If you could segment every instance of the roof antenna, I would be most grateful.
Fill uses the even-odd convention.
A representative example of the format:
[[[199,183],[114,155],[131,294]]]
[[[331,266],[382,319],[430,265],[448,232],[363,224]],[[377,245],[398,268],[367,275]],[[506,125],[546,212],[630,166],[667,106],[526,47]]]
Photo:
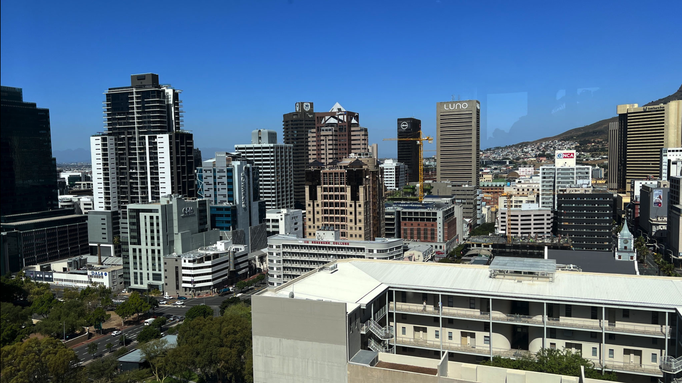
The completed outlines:
[[[450,101],[455,101],[455,96],[453,95],[451,95],[452,100]]]

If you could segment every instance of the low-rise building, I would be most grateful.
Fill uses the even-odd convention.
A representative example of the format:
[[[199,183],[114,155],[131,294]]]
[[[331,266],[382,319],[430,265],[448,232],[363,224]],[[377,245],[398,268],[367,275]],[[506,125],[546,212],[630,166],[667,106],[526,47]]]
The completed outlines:
[[[463,230],[463,206],[451,203],[451,199],[442,199],[430,198],[421,203],[415,202],[410,203],[402,202],[395,202],[387,203],[384,210],[384,216],[385,234],[387,238],[401,238],[406,241],[414,241],[430,245],[437,251],[447,253],[459,243]]]
[[[634,382],[663,378],[661,370],[682,362],[677,345],[681,333],[679,324],[682,319],[682,280],[678,278],[605,274],[557,270],[556,261],[497,257],[490,266],[369,260],[340,260],[313,271],[289,283],[266,290],[252,297],[254,382],[285,381],[369,382],[382,381],[384,371],[360,373],[356,369],[356,356],[368,351],[384,355],[409,356],[426,363],[479,363],[497,356],[516,358],[536,353],[543,349],[564,349],[579,353],[600,369],[617,372],[621,381]],[[527,378],[518,370],[513,381],[566,381],[557,376]],[[420,382],[436,382],[440,373],[453,378],[462,370],[447,371],[447,366],[432,372],[432,380],[413,380]],[[510,381],[503,376],[477,380],[474,367],[471,378],[456,377],[468,381]]]
[[[54,286],[74,288],[81,290],[91,286],[100,285],[110,289],[115,293],[124,289],[124,273],[122,264],[119,262],[96,264],[97,260],[88,260],[88,257],[82,256],[59,261],[30,266],[24,269],[26,276],[37,282],[46,283]]]
[[[214,245],[201,248],[180,254],[172,254],[164,257],[164,291],[171,296],[189,294],[193,295],[217,291],[246,277],[250,271],[249,254],[245,245],[235,245],[228,241],[219,241]]]
[[[518,208],[514,207],[509,209],[505,208],[501,208],[498,212],[498,216],[496,224],[496,234],[506,235],[509,229],[513,237],[551,237],[553,224],[553,214],[551,209],[540,209],[537,203],[525,203]],[[507,226],[508,222],[510,226],[508,230]],[[509,218],[506,217],[509,213]]]
[[[403,239],[378,238],[373,241],[341,240],[338,230],[328,229],[316,231],[316,239],[302,239],[289,235],[277,235],[268,238],[268,282],[270,286],[279,286],[315,269],[335,259],[361,258],[394,260],[403,258]]]
[[[266,211],[265,223],[268,237],[274,235],[280,234],[293,235],[299,238],[304,238],[304,228],[303,211],[299,209],[271,209]]]

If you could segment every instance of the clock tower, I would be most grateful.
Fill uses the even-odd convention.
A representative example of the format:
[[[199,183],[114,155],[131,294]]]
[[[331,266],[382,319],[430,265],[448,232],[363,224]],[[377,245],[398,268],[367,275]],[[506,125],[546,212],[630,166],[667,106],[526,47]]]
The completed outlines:
[[[631,261],[635,261],[637,257],[636,252],[634,246],[634,238],[632,234],[628,229],[627,220],[623,225],[622,229],[618,235],[617,245],[614,251],[616,260]]]

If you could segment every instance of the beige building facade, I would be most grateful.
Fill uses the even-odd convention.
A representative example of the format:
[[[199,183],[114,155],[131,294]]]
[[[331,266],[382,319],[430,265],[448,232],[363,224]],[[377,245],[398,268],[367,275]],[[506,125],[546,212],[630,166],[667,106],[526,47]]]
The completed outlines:
[[[476,100],[444,102],[437,103],[437,182],[449,181],[477,186],[479,181],[480,159],[480,103]]]

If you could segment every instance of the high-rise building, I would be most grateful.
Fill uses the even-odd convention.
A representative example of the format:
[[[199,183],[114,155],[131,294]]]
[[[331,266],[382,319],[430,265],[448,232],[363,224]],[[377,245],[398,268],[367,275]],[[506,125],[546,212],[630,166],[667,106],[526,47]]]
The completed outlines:
[[[618,150],[620,161],[625,166],[620,169],[625,171],[624,175],[620,175],[624,184],[618,186],[628,188],[632,179],[644,179],[661,175],[661,148],[677,148],[682,147],[682,99],[664,104],[640,107],[636,104],[630,104],[618,105],[617,110],[619,117],[618,136],[622,137],[622,141],[609,144],[610,152]],[[610,141],[614,139],[615,134],[610,134]]]
[[[623,144],[624,140],[623,136],[624,130],[619,128],[620,124],[620,121],[617,121],[609,123],[608,162],[608,177],[607,184],[609,190],[624,192],[625,190],[624,165]]]
[[[399,190],[403,188],[407,183],[407,176],[408,170],[406,165],[400,162],[396,162],[396,161],[392,159],[388,159],[380,165],[382,173],[385,186],[387,190]]]
[[[277,144],[277,132],[269,130],[253,130],[251,144],[235,145],[235,150],[248,160],[252,161],[257,168],[259,173],[260,197],[266,204],[267,209],[291,209],[294,205],[293,155],[293,145]]]
[[[447,181],[462,183],[478,187],[480,163],[480,103],[476,100],[441,102],[437,103],[437,178],[438,182]]]
[[[406,165],[408,173],[407,182],[419,182],[419,145],[423,143],[416,141],[399,141],[397,143],[397,161]],[[414,138],[421,138],[421,120],[414,118],[399,118],[397,121],[397,139]]]
[[[283,140],[284,144],[292,145],[293,149],[293,174],[294,196],[294,204],[296,209],[305,209],[305,171],[309,162],[308,143],[308,138],[309,132],[315,130],[315,116],[313,102],[297,102],[295,105],[295,112],[289,113],[283,115]]]
[[[211,230],[210,219],[209,201],[200,199],[189,200],[173,196],[161,198],[160,202],[140,204],[131,204],[127,206],[128,212],[128,254],[124,254],[123,262],[125,271],[126,285],[133,289],[147,290],[156,288],[160,291],[165,291],[164,276],[164,257],[173,253],[180,254],[206,246],[215,244],[220,238],[219,230]]]
[[[558,194],[555,216],[556,235],[571,239],[571,244],[574,250],[612,251],[613,239],[612,224],[616,217],[615,199],[613,193],[592,193],[588,190],[575,189],[571,192]]]
[[[368,142],[368,135],[367,128],[359,126],[359,113],[347,111],[337,102],[329,112],[321,112],[315,113],[316,122],[314,130],[309,131],[308,144],[309,162],[318,161],[325,165],[347,158],[353,153],[355,154],[366,153],[369,151]]]
[[[661,157],[660,161],[661,165],[661,172],[659,178],[661,180],[668,180],[672,176],[678,176],[682,175],[682,148],[661,148]]]
[[[667,222],[668,220],[668,234],[666,255],[670,256],[675,266],[679,266],[682,261],[682,207],[681,194],[682,176],[671,176],[669,180],[669,206]]]
[[[547,209],[556,209],[556,203],[557,195],[570,188],[581,188],[591,190],[591,166],[579,165],[577,166],[556,167],[554,166],[541,166],[540,171],[540,208]]]
[[[1,86],[0,143],[1,157],[0,174],[2,186],[0,197],[0,215],[9,215],[43,211],[57,208],[58,204],[56,160],[52,157],[50,119],[49,110],[45,108],[37,108],[35,103],[23,102],[23,89]]]
[[[376,159],[369,157],[365,158],[349,158],[326,167],[319,163],[310,167],[306,172],[306,237],[315,239],[317,230],[324,229],[340,230],[340,239],[365,240],[373,240],[378,237],[382,237],[384,232],[383,227],[384,206],[383,201],[383,185],[380,175],[380,170],[376,163]]]
[[[211,227],[222,231],[224,235],[229,237],[233,244],[247,245],[249,252],[266,247],[267,243],[266,227],[264,223],[266,212],[265,202],[260,199],[259,178],[259,172],[252,162],[240,155],[235,153],[217,152],[215,158],[203,162],[203,167],[197,169],[197,181],[199,189],[199,196],[209,200],[211,215]]]
[[[158,75],[149,73],[131,76],[131,85],[127,87],[110,88],[107,92],[104,104],[105,132],[92,137],[91,141],[95,210],[125,210],[125,206],[131,203],[145,203],[159,200],[163,196],[174,194],[190,197],[196,197],[196,186],[194,178],[194,143],[192,134],[182,130],[182,113],[179,95],[180,91],[159,83]]]

